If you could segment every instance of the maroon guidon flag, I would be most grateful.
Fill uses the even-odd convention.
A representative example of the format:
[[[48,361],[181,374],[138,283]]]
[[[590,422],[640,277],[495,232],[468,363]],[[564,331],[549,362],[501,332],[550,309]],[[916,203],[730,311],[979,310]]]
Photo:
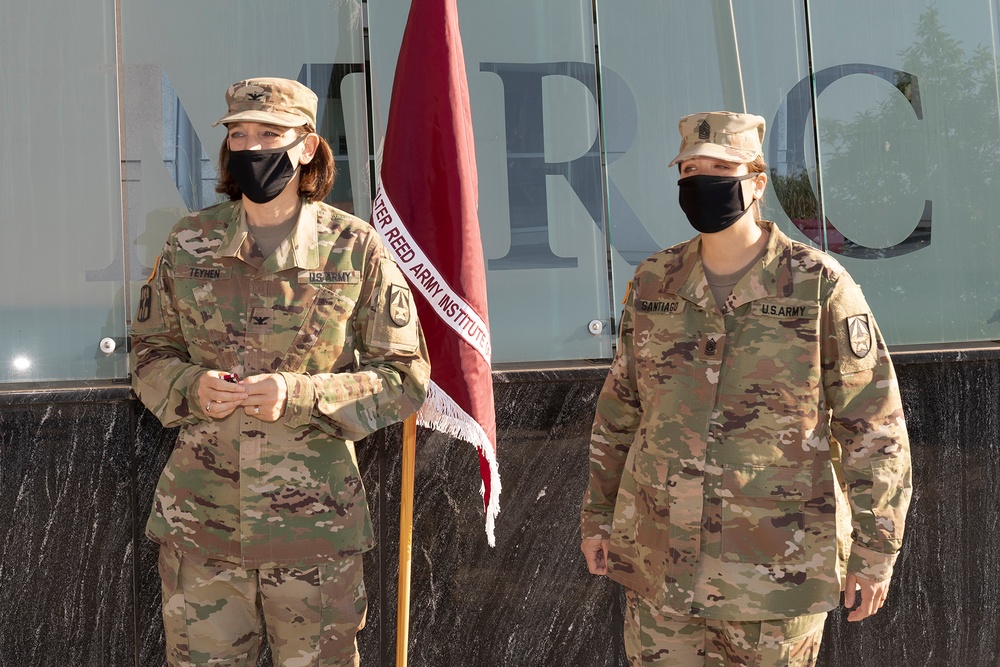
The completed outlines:
[[[491,369],[491,351],[484,261],[478,217],[478,183],[469,93],[455,0],[412,0],[396,68],[372,221],[412,286],[419,318],[427,340],[431,365],[431,383],[427,399],[417,415],[417,423],[472,443],[478,450],[489,545],[495,546],[494,532],[501,487],[496,454],[495,416]]]

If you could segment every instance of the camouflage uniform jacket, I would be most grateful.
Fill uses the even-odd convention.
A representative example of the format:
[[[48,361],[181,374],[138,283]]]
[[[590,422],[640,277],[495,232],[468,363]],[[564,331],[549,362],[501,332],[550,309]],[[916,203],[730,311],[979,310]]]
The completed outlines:
[[[590,449],[590,484],[582,508],[582,537],[610,539],[609,576],[676,614],[749,621],[820,613],[838,605],[845,570],[875,581],[888,578],[901,543],[911,490],[909,447],[897,382],[885,345],[859,287],[831,256],[789,239],[771,223],[761,223],[770,233],[765,254],[739,281],[721,312],[704,276],[697,239],[657,253],[639,265],[624,308],[619,347],[598,402]]]
[[[153,540],[185,551],[254,568],[303,566],[362,552],[373,546],[372,527],[353,442],[412,413],[424,400],[430,373],[425,344],[405,279],[370,225],[328,205],[304,202],[295,228],[266,261],[249,235],[241,202],[229,202],[189,215],[171,230],[148,293],[142,296],[132,331],[133,386],[144,404],[167,427],[181,426],[177,441],[158,483],[146,533]],[[242,377],[280,371],[288,386],[287,406],[279,421],[269,424],[237,410],[225,419],[215,420],[195,398],[196,381],[210,368],[234,372]]]

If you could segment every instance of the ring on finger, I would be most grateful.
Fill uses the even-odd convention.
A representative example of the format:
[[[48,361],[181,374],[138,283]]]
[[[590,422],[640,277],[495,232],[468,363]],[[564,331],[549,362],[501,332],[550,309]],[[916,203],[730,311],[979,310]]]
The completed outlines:
[[[254,409],[254,413],[255,415],[259,415],[260,411],[259,406],[255,406]]]
[[[207,412],[211,412],[212,410],[212,401],[209,401],[206,405],[206,410]]]

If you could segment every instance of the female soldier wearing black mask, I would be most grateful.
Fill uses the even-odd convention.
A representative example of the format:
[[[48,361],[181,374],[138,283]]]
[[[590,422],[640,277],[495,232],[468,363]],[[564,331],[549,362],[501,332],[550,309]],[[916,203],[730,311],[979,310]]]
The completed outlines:
[[[254,78],[235,83],[227,89],[226,137],[221,147],[218,191],[231,200],[185,216],[171,231],[153,274],[143,288],[132,332],[133,385],[143,403],[167,427],[180,427],[172,453],[158,482],[145,532],[158,545],[167,661],[173,667],[211,664],[254,667],[266,637],[274,665],[359,665],[356,634],[365,624],[367,603],[361,554],[373,546],[372,526],[353,442],[412,413],[423,401],[429,381],[428,355],[406,281],[370,224],[324,203],[334,181],[334,159],[326,142],[316,132],[317,96],[300,82],[277,78]]]
[[[747,114],[709,111],[680,119],[681,149],[669,166],[680,165],[679,205],[699,234],[695,239],[660,252],[640,264],[626,296],[617,352],[597,405],[590,452],[590,483],[582,505],[582,547],[591,573],[605,574],[626,586],[625,643],[630,665],[685,667],[755,665],[762,667],[815,665],[827,611],[838,606],[842,589],[852,622],[876,613],[885,600],[911,494],[909,447],[897,383],[885,345],[861,291],[838,262],[821,251],[791,240],[755,210],[768,181],[762,154],[764,118]]]

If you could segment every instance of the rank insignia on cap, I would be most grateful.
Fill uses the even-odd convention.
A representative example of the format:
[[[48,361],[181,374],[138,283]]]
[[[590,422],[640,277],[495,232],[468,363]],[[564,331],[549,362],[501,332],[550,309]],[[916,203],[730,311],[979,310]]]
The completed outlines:
[[[848,316],[847,321],[847,326],[851,348],[853,353],[860,358],[866,357],[870,351],[872,342],[868,316],[863,314],[863,315]]]
[[[396,285],[392,285],[390,289],[388,301],[390,319],[398,326],[402,327],[407,325],[410,320],[410,309],[409,292],[408,288]]]
[[[707,120],[702,120],[698,127],[698,136],[700,140],[708,140],[710,137],[711,128]]]

